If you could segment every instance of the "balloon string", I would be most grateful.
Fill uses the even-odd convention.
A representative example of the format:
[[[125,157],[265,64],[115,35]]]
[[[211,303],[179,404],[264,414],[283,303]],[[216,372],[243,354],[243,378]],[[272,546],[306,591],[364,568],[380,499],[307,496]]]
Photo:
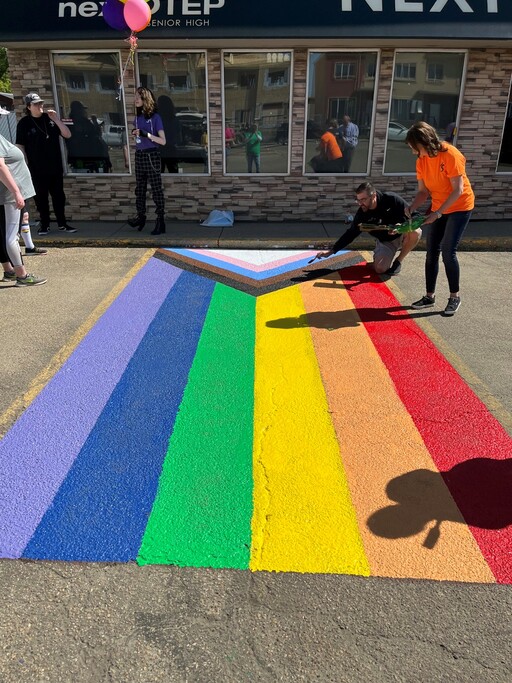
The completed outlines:
[[[129,53],[124,66],[122,73],[121,78],[118,82],[118,94],[117,99],[121,101],[122,95],[122,85],[124,82],[126,72],[129,66],[134,66],[134,57],[138,44],[137,42],[138,40],[136,33],[132,31],[129,37],[124,40],[130,45]]]

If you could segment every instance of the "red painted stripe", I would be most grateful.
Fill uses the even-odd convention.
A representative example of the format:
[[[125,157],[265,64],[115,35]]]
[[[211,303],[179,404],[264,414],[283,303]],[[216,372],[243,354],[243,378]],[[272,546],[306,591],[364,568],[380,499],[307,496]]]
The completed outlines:
[[[512,583],[512,440],[500,424],[410,316],[384,283],[363,264],[339,271],[340,276],[374,345],[388,369],[399,396],[413,419],[432,457],[498,582]]]

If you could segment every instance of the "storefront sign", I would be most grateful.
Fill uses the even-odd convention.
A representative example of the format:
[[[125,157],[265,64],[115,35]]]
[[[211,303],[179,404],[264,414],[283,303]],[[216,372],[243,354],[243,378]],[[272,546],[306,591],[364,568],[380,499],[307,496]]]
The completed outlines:
[[[512,0],[323,0],[319,3],[302,0],[260,0],[250,3],[243,0],[149,0],[152,18],[143,38],[270,38],[377,38],[429,38],[434,30],[436,38],[500,39],[512,38]],[[0,25],[0,43],[7,44],[11,41],[24,41],[108,39],[119,35],[102,20],[102,0],[18,0],[3,7]]]

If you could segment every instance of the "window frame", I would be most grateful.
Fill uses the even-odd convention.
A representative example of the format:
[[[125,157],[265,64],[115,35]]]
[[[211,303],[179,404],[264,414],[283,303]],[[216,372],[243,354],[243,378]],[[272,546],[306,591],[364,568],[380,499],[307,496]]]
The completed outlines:
[[[209,78],[208,77],[208,49],[165,49],[161,50],[155,49],[139,49],[137,51],[137,58],[134,65],[134,70],[136,82],[140,84],[140,79],[139,54],[152,54],[157,55],[170,54],[174,55],[183,54],[204,54],[205,92],[205,111],[207,127],[208,141],[210,136]],[[211,152],[208,148],[208,172],[192,172],[183,170],[179,173],[180,177],[210,177],[212,173]],[[167,173],[162,173],[162,177],[175,177],[177,174]],[[179,90],[183,93],[190,92],[192,88]],[[187,81],[191,75],[187,74]],[[210,142],[207,147],[210,148]]]
[[[416,50],[411,48],[398,48],[394,50],[393,59],[392,80],[389,94],[388,109],[388,114],[385,131],[385,140],[382,169],[382,175],[388,177],[416,177],[416,170],[410,171],[389,172],[385,170],[388,150],[389,138],[388,133],[389,125],[392,121],[391,114],[391,108],[393,99],[395,76],[396,59],[398,54],[405,53],[414,53],[420,55],[425,55],[429,53],[455,54],[459,54],[463,56],[463,61],[457,111],[455,122],[458,130],[464,96],[464,92],[468,65],[468,59],[469,49],[454,49],[432,48],[420,49]],[[432,82],[427,79],[428,74],[428,61],[425,70],[425,82]],[[405,79],[397,79],[401,82]]]
[[[49,51],[50,70],[53,96],[57,111],[61,111],[61,104],[58,94],[57,81],[54,56],[59,55],[84,54],[88,55],[105,54],[117,54],[119,67],[119,80],[120,78],[119,90],[122,94],[121,98],[122,106],[122,113],[126,133],[128,135],[126,99],[124,94],[125,90],[122,55],[120,50],[116,48],[102,48],[93,50],[77,49],[57,49]],[[74,177],[81,176],[82,174],[70,172],[67,162],[67,157],[64,140],[61,136],[60,142],[61,146],[61,152],[65,177]],[[107,174],[110,177],[126,177],[132,175],[132,164],[129,149],[129,142],[127,139],[128,153],[128,168],[123,172],[118,171]],[[80,92],[90,92],[89,88],[80,91],[76,90],[70,91],[75,93]],[[104,178],[104,174],[98,174],[98,177]],[[116,124],[112,124],[118,126],[123,124],[114,123]],[[92,178],[95,174],[90,174]]]
[[[364,48],[360,49],[356,48],[345,49],[335,48],[309,48],[307,52],[306,91],[304,105],[303,157],[302,162],[302,176],[310,178],[325,176],[347,177],[351,176],[356,177],[364,177],[370,175],[372,164],[374,140],[373,132],[375,127],[375,122],[377,110],[378,89],[379,89],[381,58],[382,52],[381,48]],[[375,54],[375,75],[372,76],[365,72],[365,76],[374,79],[374,90],[368,142],[368,148],[366,169],[360,172],[356,172],[329,174],[320,174],[307,170],[307,135],[308,107],[310,83],[311,76],[310,72],[311,56],[312,53],[340,53],[344,54],[351,53],[357,54],[368,53]]]
[[[295,54],[294,50],[290,48],[277,49],[243,49],[233,48],[233,49],[221,49],[221,115],[222,137],[223,142],[222,147],[222,162],[223,176],[230,177],[285,177],[291,175],[292,119],[293,94],[294,82],[294,60]],[[278,87],[288,87],[289,94],[288,103],[288,133],[287,156],[287,168],[286,172],[278,173],[266,173],[228,172],[227,165],[226,147],[224,143],[224,133],[226,125],[225,73],[225,56],[229,54],[260,54],[267,55],[290,54],[290,60],[283,60],[283,62],[275,61],[268,62],[268,69],[278,68],[278,64],[285,65],[289,65],[289,83],[281,85],[273,85],[265,89],[272,90]]]

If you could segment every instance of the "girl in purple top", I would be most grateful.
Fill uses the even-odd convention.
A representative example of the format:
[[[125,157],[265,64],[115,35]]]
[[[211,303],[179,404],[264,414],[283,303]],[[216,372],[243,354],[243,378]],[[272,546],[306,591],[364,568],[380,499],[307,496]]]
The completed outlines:
[[[156,235],[166,232],[164,218],[165,205],[161,174],[161,163],[159,147],[166,144],[166,140],[162,120],[157,111],[155,99],[150,89],[141,86],[136,91],[135,98],[136,115],[132,132],[136,145],[135,157],[136,197],[136,216],[128,220],[129,225],[141,231],[146,223],[146,196],[148,179],[151,186],[152,195],[156,210],[156,220],[155,227],[151,234]]]

